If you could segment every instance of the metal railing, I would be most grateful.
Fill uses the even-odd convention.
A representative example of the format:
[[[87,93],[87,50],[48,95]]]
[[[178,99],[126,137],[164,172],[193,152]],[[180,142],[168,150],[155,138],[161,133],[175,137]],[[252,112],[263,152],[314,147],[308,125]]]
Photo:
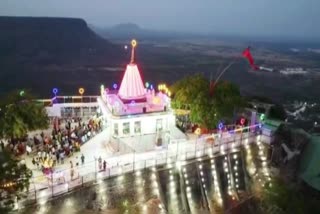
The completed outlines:
[[[169,168],[174,167],[174,163],[178,163],[192,159],[207,156],[212,157],[230,152],[236,152],[245,142],[249,144],[258,140],[266,143],[270,143],[270,136],[258,135],[252,132],[246,132],[239,135],[234,135],[228,138],[221,138],[213,143],[208,143],[206,138],[200,138],[194,141],[174,141],[167,146],[167,148],[161,150],[144,153],[137,153],[114,156],[107,159],[107,166],[105,170],[100,168],[97,158],[95,160],[71,169],[67,169],[60,172],[62,176],[50,176],[45,178],[42,189],[38,184],[37,188],[35,184],[40,177],[33,177],[33,183],[27,192],[24,193],[26,197],[19,202],[19,207],[38,203],[42,204],[55,197],[69,192],[81,187],[98,183],[105,179],[127,173],[152,167],[167,165]],[[260,139],[255,139],[259,136]]]

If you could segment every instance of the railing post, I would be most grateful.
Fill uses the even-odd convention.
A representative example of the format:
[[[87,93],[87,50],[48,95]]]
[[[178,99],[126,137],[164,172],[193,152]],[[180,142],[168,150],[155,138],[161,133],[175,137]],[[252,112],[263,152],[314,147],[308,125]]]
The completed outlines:
[[[53,172],[51,172],[51,181],[52,195],[53,198],[54,194],[54,190],[53,187],[54,189],[53,180]]]
[[[176,160],[178,160],[178,155],[179,145],[179,141],[177,141],[176,155]]]
[[[94,157],[95,163],[94,161],[95,167],[95,180],[97,183],[97,166],[96,161],[97,161],[96,157]]]
[[[135,171],[135,151],[134,149],[133,158],[133,171]]]
[[[196,153],[197,147],[196,149],[197,145],[198,137],[197,135],[196,141],[193,143],[195,144],[194,147],[194,157],[196,157]]]

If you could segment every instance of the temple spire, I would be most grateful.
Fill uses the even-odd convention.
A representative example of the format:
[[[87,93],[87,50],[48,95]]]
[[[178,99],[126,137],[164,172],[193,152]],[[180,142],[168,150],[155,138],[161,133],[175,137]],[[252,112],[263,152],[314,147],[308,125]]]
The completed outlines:
[[[130,63],[134,63],[134,54],[135,48],[137,44],[137,42],[134,38],[131,42],[132,48],[131,55],[131,59]]]
[[[133,40],[131,41],[132,49],[131,62],[127,65],[126,70],[124,75],[119,89],[118,94],[121,99],[128,100],[136,100],[140,99],[145,98],[146,92],[146,91],[144,87],[137,64],[134,61],[134,50],[137,44],[137,40]]]

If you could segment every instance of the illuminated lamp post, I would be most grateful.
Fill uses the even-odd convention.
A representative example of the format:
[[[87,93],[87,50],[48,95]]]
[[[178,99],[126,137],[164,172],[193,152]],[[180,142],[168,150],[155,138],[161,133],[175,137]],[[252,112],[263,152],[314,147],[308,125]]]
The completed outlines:
[[[245,123],[245,119],[243,118],[240,119],[241,129],[240,141],[240,145],[242,145],[243,133],[243,127]]]
[[[222,131],[223,127],[224,127],[222,122],[221,121],[218,125],[219,133],[220,137],[219,137],[220,139],[219,144],[219,148],[221,146],[222,136]]]
[[[241,130],[241,134],[243,131],[243,129],[246,121],[245,118],[242,117],[240,120]]]
[[[81,96],[81,103],[83,101],[83,97],[82,97],[85,91],[84,88],[81,87],[81,89],[80,87],[78,91]]]
[[[54,95],[54,97],[51,102],[53,102],[51,103],[57,102],[57,96],[56,98],[58,91],[58,89],[57,88],[53,88],[52,91],[52,92]]]
[[[81,89],[80,87],[78,91],[81,96],[81,104],[83,101],[83,95],[85,91],[84,88],[81,87]],[[83,110],[81,106],[81,114],[80,112],[81,116],[83,116]]]

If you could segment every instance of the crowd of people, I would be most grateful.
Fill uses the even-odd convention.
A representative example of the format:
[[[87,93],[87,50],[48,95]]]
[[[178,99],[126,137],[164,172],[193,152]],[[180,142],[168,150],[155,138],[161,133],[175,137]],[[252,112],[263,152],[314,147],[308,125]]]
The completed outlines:
[[[9,141],[6,147],[13,153],[18,156],[26,153],[28,156],[33,156],[32,161],[33,165],[46,174],[51,173],[54,167],[60,164],[64,164],[66,158],[73,156],[76,153],[80,153],[80,146],[86,142],[99,132],[102,130],[101,120],[97,119],[91,119],[85,122],[80,118],[60,119],[56,118],[53,122],[53,127],[51,131],[42,132],[39,134],[35,134],[19,141]],[[84,155],[81,156],[81,161],[84,162]],[[4,144],[0,142],[4,150]]]

